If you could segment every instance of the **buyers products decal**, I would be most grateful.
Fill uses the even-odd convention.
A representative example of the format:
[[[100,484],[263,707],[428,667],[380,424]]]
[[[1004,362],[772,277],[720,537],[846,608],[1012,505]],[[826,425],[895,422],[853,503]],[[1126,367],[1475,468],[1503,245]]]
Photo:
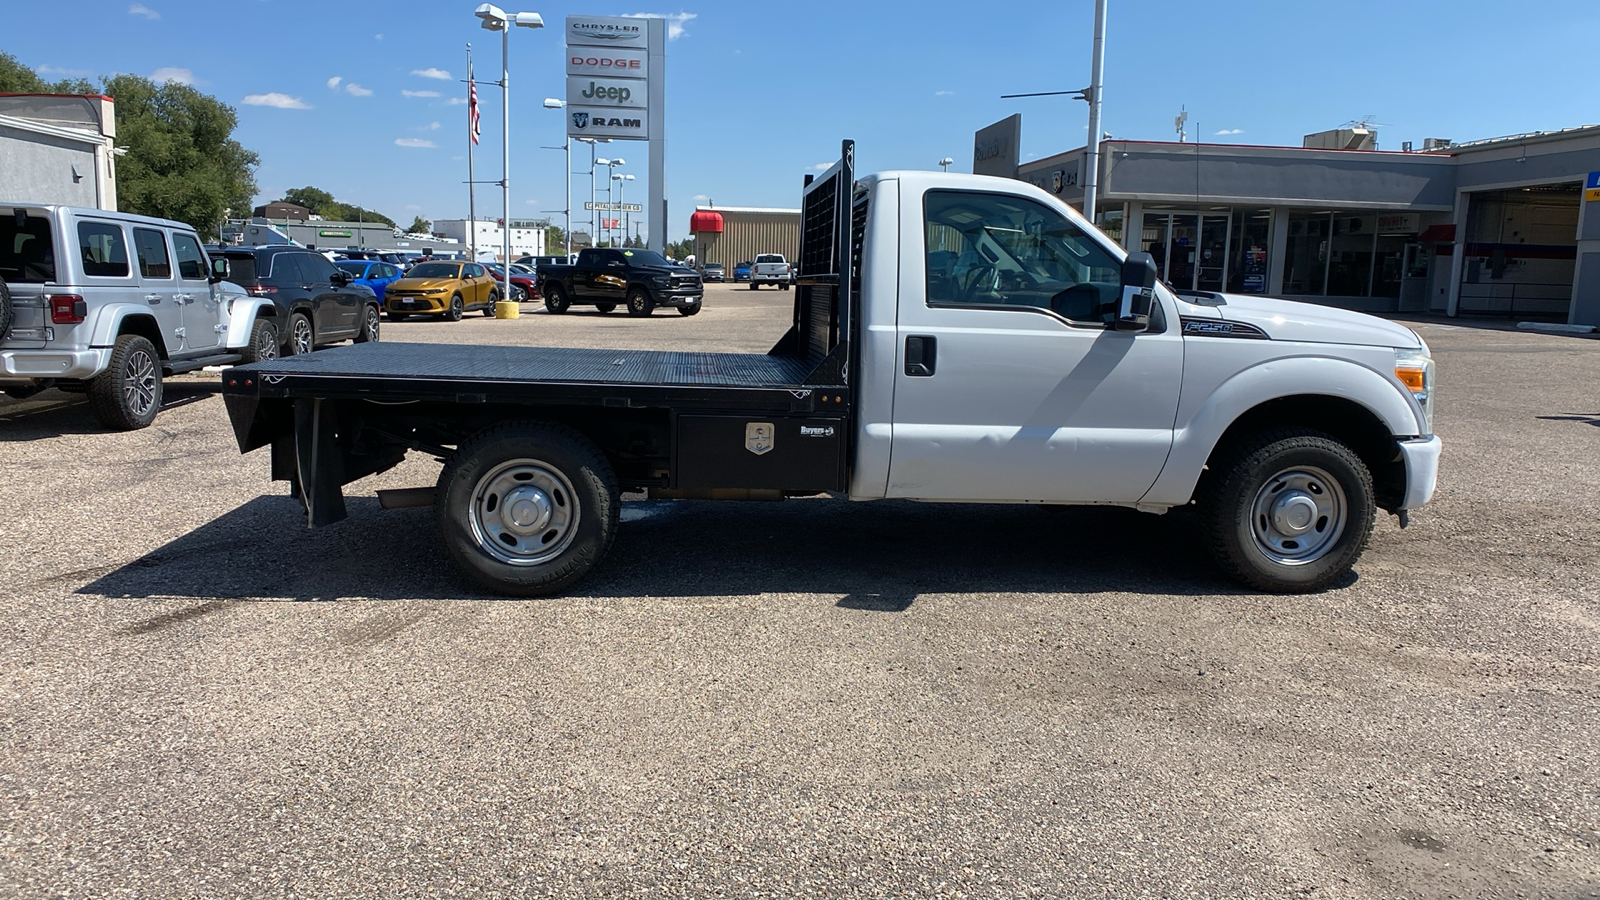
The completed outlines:
[[[748,451],[756,455],[763,455],[769,452],[774,448],[775,434],[775,427],[772,423],[764,422],[751,422],[746,424],[745,441],[745,446]]]

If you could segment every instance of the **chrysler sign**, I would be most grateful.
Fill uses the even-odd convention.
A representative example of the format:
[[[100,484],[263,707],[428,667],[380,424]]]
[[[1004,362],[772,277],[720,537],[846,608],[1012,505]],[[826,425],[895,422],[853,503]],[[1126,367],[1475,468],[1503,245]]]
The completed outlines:
[[[622,47],[644,49],[649,45],[644,19],[627,17],[604,17],[568,16],[565,44],[569,47],[581,46],[590,47]]]

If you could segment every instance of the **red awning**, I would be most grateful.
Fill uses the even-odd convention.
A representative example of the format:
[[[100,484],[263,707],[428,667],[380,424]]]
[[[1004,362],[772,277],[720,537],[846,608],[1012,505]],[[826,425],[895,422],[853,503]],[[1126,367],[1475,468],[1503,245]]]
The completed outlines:
[[[722,217],[720,213],[709,211],[697,211],[691,216],[690,233],[720,233],[724,230]]]
[[[1432,225],[1423,230],[1418,239],[1419,243],[1453,243],[1456,239],[1456,225],[1452,223]]]

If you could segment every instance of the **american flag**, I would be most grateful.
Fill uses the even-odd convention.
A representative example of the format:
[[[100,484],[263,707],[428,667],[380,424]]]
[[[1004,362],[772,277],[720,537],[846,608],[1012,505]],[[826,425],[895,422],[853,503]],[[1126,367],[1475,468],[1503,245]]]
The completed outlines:
[[[468,102],[469,136],[472,144],[477,145],[481,131],[480,122],[480,112],[473,75],[469,67],[469,95]]]

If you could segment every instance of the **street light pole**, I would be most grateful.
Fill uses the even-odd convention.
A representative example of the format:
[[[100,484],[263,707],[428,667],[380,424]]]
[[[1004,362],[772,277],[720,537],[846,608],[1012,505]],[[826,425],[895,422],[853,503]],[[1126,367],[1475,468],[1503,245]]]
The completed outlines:
[[[572,140],[569,135],[564,142],[566,157],[566,191],[564,199],[565,235],[565,252],[569,262],[571,255],[571,168],[571,144]],[[564,101],[556,98],[546,98],[542,105],[548,109],[563,109],[566,105]]]
[[[1086,166],[1087,170],[1084,187],[1084,215],[1091,224],[1095,224],[1101,135],[1101,116],[1104,73],[1104,48],[1108,0],[1096,0],[1091,83],[1089,91],[1090,111]]]
[[[493,4],[483,3],[477,7],[474,14],[479,18],[482,29],[502,32],[502,74],[500,82],[502,93],[503,161],[501,186],[503,203],[502,233],[504,297],[510,299],[511,282],[509,158],[510,143],[509,134],[509,76],[508,71],[509,35],[512,25],[531,28],[543,28],[543,20],[539,14],[530,12],[507,13]]]

